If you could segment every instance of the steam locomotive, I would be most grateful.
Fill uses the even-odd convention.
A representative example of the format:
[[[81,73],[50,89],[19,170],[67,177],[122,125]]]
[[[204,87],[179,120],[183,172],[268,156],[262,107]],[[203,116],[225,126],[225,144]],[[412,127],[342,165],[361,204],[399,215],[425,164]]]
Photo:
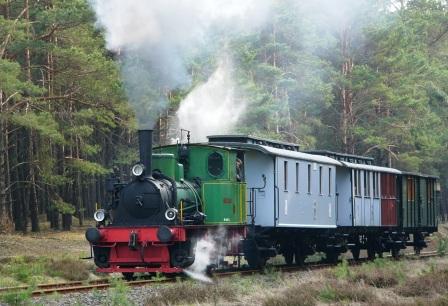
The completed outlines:
[[[219,266],[230,263],[224,261],[224,256],[233,256],[239,261],[243,256],[250,267],[262,267],[269,258],[282,254],[287,264],[302,264],[307,256],[319,252],[324,252],[328,261],[336,261],[341,253],[350,251],[355,259],[359,258],[361,249],[367,250],[369,259],[390,251],[395,258],[402,249],[412,245],[417,253],[426,246],[425,237],[436,231],[440,187],[437,177],[400,171],[396,169],[374,165],[372,158],[324,151],[300,152],[299,145],[241,135],[223,135],[209,136],[207,143],[185,143],[152,148],[152,130],[138,130],[140,161],[132,167],[133,180],[123,183],[117,178],[108,178],[107,189],[110,194],[110,203],[93,214],[98,226],[87,229],[86,238],[92,246],[94,260],[99,272],[120,272],[131,278],[134,272],[155,273],[179,273],[194,263],[196,242],[205,237],[214,237],[214,233],[224,230],[226,235],[220,235],[219,245],[225,251],[216,257],[214,265]]]

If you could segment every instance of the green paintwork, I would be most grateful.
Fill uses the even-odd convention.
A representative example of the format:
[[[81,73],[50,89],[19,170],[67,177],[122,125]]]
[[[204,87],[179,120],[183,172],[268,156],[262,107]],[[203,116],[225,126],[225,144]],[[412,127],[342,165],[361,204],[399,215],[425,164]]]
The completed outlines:
[[[201,205],[198,196],[194,196],[196,191],[196,195],[200,195],[200,189],[191,189],[192,185],[183,181],[181,182],[176,182],[177,196],[177,200],[176,207],[180,214],[182,208],[182,215],[185,216],[192,213],[196,212],[196,210],[201,210]]]
[[[173,177],[177,182],[182,175],[176,174],[175,165],[180,165],[184,168],[178,168],[183,174],[184,178],[189,181],[199,178],[201,182],[201,189],[198,193],[201,198],[202,202],[200,209],[206,216],[205,224],[240,224],[246,222],[246,184],[237,182],[236,175],[236,165],[237,151],[227,148],[196,144],[192,144],[188,146],[188,157],[186,162],[182,165],[179,161],[179,149],[178,145],[174,145],[154,148],[153,161],[153,169],[159,169],[166,175]],[[223,170],[221,174],[217,176],[211,175],[208,170],[208,157],[215,152],[221,155],[223,159]],[[193,194],[189,193],[186,197],[190,200],[190,209],[197,207],[192,204],[191,198]],[[181,194],[182,190],[178,190],[178,201],[182,198]]]
[[[159,154],[153,154],[152,159],[152,168],[160,170],[164,175],[168,176],[177,181],[179,181],[184,178],[183,164],[178,164],[175,158],[174,154],[164,153]]]
[[[435,185],[436,181],[434,178],[421,177],[416,175],[411,175],[403,174],[401,183],[402,193],[402,225],[404,228],[436,226],[437,225],[436,214],[436,210],[437,206]],[[408,188],[414,185],[413,192],[408,193]]]
[[[204,212],[207,216],[206,220],[206,224],[236,224],[245,223],[246,215],[245,195],[246,185],[242,183],[222,182],[211,182],[202,184],[202,197],[204,201]]]
[[[202,181],[214,181],[219,180],[232,181],[236,181],[236,152],[230,149],[205,145],[189,145],[189,151],[188,164],[184,166],[185,179],[191,180],[197,177],[201,178]],[[224,164],[223,173],[216,177],[212,176],[208,171],[207,163],[209,155],[214,152],[217,152],[222,155]],[[173,154],[175,159],[178,160],[178,148],[176,144],[171,146],[160,147],[154,149],[154,153],[166,153]]]

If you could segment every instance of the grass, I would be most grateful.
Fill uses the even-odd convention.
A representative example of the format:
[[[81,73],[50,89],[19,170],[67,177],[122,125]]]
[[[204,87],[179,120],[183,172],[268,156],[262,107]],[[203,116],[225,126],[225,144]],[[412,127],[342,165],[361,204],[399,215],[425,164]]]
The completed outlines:
[[[321,301],[326,302],[357,302],[372,303],[376,301],[376,297],[372,290],[361,285],[358,286],[348,285],[345,282],[337,281],[325,285],[320,291],[318,296]]]
[[[448,248],[448,238],[446,237],[438,237],[436,241],[437,241],[436,248],[436,250],[439,256],[444,256],[447,254]]]
[[[379,258],[372,262],[366,263],[358,267],[353,268],[352,272],[350,276],[350,281],[356,283],[361,282],[361,281],[370,286],[380,288],[384,288],[393,287],[405,281],[406,277],[402,263],[391,260]]]
[[[428,272],[425,272],[421,275],[408,279],[406,283],[404,283],[395,289],[396,293],[402,296],[409,297],[413,297],[424,296],[429,297],[433,296],[437,294],[446,294],[448,291],[448,270],[445,266],[445,268],[441,270],[436,269]]]
[[[108,294],[107,305],[116,306],[129,306],[134,304],[129,300],[128,296],[129,288],[125,282],[120,278],[113,278],[111,281],[112,285],[112,289],[109,290]]]
[[[264,306],[289,306],[298,305],[300,301],[300,305],[309,306],[317,304],[319,292],[314,284],[304,284],[300,286],[293,286],[286,289],[282,291],[278,294],[272,295],[265,299],[262,304]]]
[[[221,301],[232,302],[230,301],[235,301],[235,294],[236,288],[228,282],[218,282],[214,284],[206,284],[188,280],[189,281],[182,281],[177,283],[158,287],[155,294],[146,300],[146,305],[151,306],[172,305],[176,305],[180,304],[184,305],[204,303],[211,303],[215,305],[219,305]]]
[[[0,286],[17,286],[23,284],[29,284],[42,283],[57,278],[69,281],[77,281],[88,280],[90,273],[94,271],[92,263],[88,263],[75,258],[69,257],[56,258],[23,256],[18,256],[2,260],[0,264],[0,274],[6,276],[3,280],[3,276],[0,281]]]
[[[26,305],[31,304],[30,301],[32,292],[34,289],[34,287],[30,287],[30,288],[24,291],[16,292],[11,292],[0,295],[0,301],[1,301],[9,305]]]
[[[91,265],[85,263],[85,262],[78,259],[71,258],[65,257],[67,258],[55,259],[50,259],[46,264],[46,270],[50,276],[55,277],[60,277],[70,281],[78,281],[87,280],[92,270]]]

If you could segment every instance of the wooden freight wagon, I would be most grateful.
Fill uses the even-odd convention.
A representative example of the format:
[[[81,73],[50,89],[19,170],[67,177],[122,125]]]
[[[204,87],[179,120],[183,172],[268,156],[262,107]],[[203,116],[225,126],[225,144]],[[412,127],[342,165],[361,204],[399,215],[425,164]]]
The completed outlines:
[[[398,180],[399,191],[398,189],[399,205],[400,209],[399,212],[401,224],[400,225],[404,228],[410,229],[409,228],[422,230],[423,229],[427,229],[429,230],[437,227],[437,219],[438,203],[437,203],[439,188],[438,177],[408,172],[403,172],[403,173]]]

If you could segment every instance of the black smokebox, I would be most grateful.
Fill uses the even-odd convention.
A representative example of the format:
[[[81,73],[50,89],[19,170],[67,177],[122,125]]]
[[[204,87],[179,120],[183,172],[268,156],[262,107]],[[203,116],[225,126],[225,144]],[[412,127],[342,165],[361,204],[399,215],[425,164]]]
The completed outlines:
[[[152,144],[153,130],[149,129],[141,129],[143,130],[138,130],[139,146],[140,162],[144,164],[146,176],[151,176],[152,172]]]

